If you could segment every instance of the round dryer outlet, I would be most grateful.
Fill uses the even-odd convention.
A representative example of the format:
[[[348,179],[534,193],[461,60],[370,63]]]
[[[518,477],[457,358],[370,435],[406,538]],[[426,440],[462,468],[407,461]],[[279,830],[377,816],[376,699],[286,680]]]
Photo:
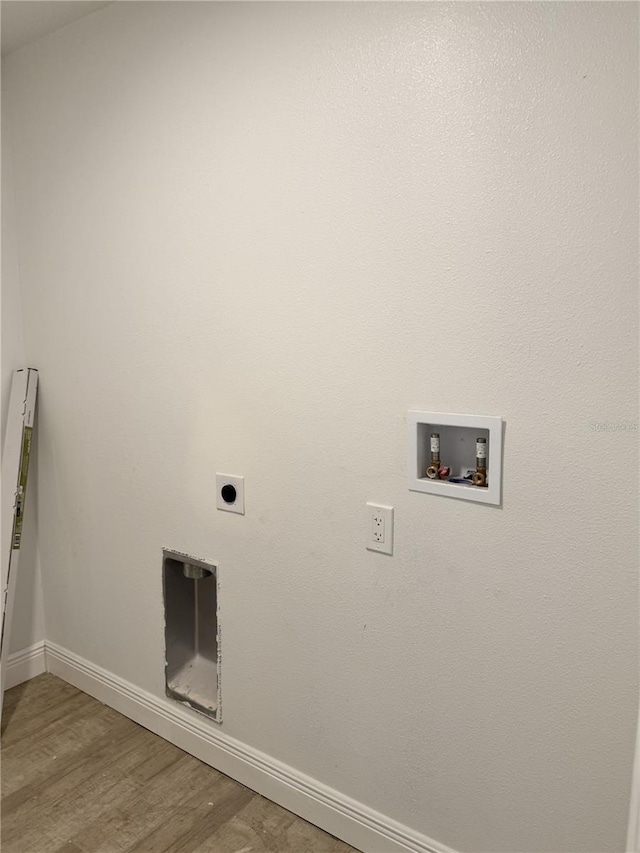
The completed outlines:
[[[218,510],[226,511],[244,515],[244,478],[241,476],[221,474],[216,474],[216,506]]]

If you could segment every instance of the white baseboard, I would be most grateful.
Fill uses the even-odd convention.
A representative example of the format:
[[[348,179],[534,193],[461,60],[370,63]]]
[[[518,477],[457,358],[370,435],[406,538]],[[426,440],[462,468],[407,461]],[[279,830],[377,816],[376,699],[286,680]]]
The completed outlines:
[[[218,770],[365,853],[456,853],[449,848],[353,800],[265,754],[223,733],[217,726],[171,700],[154,696],[95,665],[52,643],[46,642],[46,669]]]
[[[6,666],[5,685],[5,689],[9,689],[41,674],[46,671],[45,654],[45,641],[41,641],[31,646],[9,655]]]

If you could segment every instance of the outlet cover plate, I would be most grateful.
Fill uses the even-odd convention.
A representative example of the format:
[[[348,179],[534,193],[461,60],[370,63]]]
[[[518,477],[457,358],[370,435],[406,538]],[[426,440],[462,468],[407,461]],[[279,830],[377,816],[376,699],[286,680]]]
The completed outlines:
[[[220,510],[244,515],[245,511],[244,496],[244,476],[231,475],[216,473],[216,508]],[[235,500],[231,502],[225,501],[222,495],[223,486],[233,486],[236,491],[236,495]]]
[[[394,512],[393,507],[385,505],[379,505],[371,503],[366,503],[366,549],[389,555],[393,555],[393,516]]]

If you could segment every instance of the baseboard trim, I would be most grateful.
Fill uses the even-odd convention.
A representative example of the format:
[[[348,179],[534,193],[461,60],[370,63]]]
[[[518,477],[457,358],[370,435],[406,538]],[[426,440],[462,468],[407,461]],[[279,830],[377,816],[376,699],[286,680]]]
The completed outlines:
[[[29,647],[9,655],[6,666],[5,685],[5,691],[41,674],[46,672],[45,649],[45,642],[41,641]]]
[[[456,853],[453,850],[353,800],[265,754],[223,733],[218,727],[191,711],[164,698],[160,699],[147,692],[57,645],[46,642],[46,669],[206,763],[365,853]]]

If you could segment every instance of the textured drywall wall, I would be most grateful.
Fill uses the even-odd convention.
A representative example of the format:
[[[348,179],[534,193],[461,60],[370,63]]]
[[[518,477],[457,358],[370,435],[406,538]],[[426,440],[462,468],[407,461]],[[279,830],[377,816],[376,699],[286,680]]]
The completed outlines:
[[[11,56],[7,63],[16,183],[27,356],[41,367],[39,518],[48,631],[52,640],[154,693],[163,694],[162,545],[219,561],[222,593],[224,731],[461,851],[600,853],[624,849],[637,705],[637,231],[637,8],[635,4],[315,4],[119,3]],[[506,420],[502,509],[408,492],[405,467],[405,413],[409,408],[500,415]],[[364,502],[392,503],[396,511],[395,555],[390,559],[364,550]],[[245,475],[246,516],[215,512],[215,471]],[[590,425],[619,423],[628,428],[596,430]]]
[[[4,441],[12,377],[14,370],[25,367],[18,256],[15,227],[15,217],[10,148],[5,130],[3,116],[2,133],[2,208],[1,213],[2,235],[2,286],[0,307],[1,323],[1,428],[2,446]],[[19,569],[16,581],[16,590],[9,647],[11,652],[22,650],[44,639],[44,619],[42,594],[37,553],[37,532],[36,523],[37,501],[37,446],[34,446],[29,480]]]

